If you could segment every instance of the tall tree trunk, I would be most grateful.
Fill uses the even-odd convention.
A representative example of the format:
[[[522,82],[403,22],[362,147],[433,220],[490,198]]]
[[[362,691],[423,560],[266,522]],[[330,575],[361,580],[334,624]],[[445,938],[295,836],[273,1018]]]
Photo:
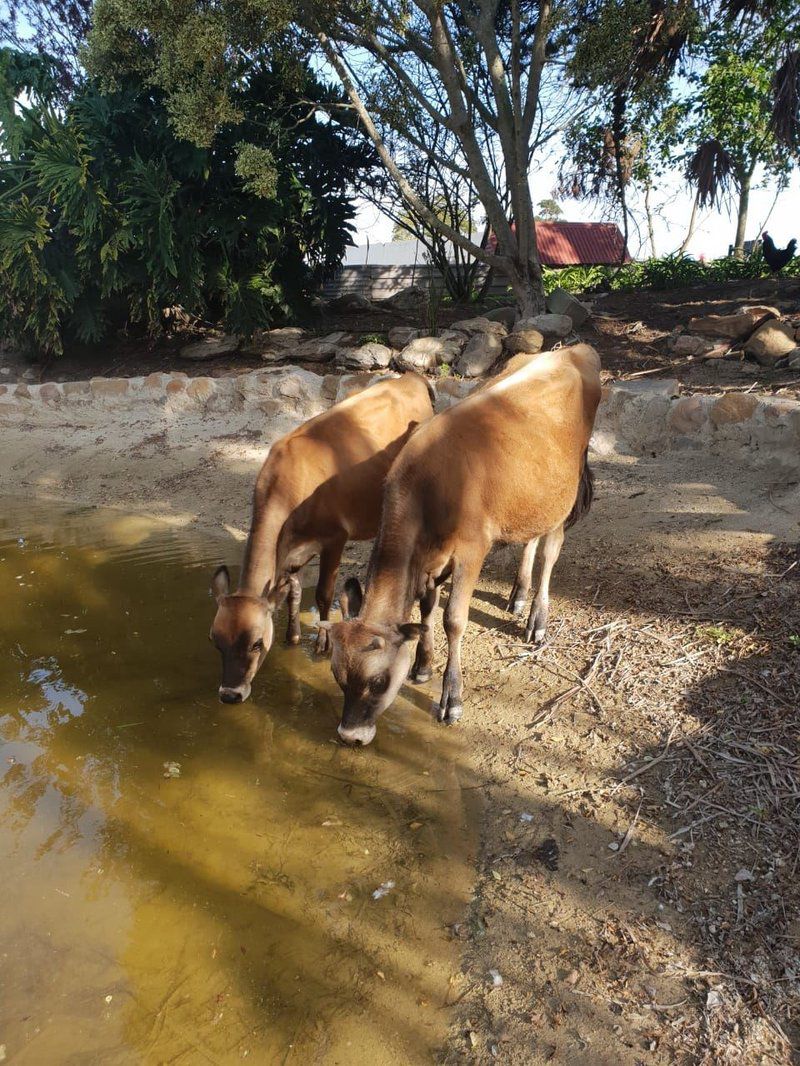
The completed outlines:
[[[688,227],[686,235],[679,249],[679,254],[685,254],[693,236],[696,226],[700,194],[698,189],[695,194],[694,198]]]
[[[742,176],[740,184],[736,232],[733,253],[736,258],[744,258],[744,245],[748,214],[752,174],[752,170]]]
[[[650,254],[653,259],[657,258],[657,254],[655,240],[654,231],[653,216],[650,203],[650,197],[651,187],[648,180],[645,184],[644,202],[648,232],[648,236],[650,247]]]

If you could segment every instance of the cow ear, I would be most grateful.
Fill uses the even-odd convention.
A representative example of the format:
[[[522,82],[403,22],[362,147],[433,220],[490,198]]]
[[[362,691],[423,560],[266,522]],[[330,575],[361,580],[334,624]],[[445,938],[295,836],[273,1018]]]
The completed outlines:
[[[363,593],[361,585],[357,578],[351,577],[345,583],[344,589],[340,597],[340,601],[342,613],[344,619],[352,619],[357,617],[360,613],[363,601]]]
[[[428,625],[423,623],[405,623],[397,626],[396,628],[404,641],[412,641],[418,639],[424,633],[428,631]]]
[[[230,575],[227,566],[221,565],[214,573],[212,578],[211,591],[212,596],[219,602],[222,598],[230,593]]]

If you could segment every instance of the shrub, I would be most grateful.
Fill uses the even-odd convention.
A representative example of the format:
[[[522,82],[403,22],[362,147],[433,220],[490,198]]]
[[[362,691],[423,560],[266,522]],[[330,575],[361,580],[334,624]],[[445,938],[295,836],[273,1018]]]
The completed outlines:
[[[301,86],[283,79],[280,70],[258,66],[243,83],[240,124],[224,129],[211,148],[199,148],[176,137],[161,99],[155,91],[132,84],[106,96],[90,81],[79,89],[65,108],[56,109],[40,76],[29,106],[12,105],[31,80],[29,63],[0,62],[0,99],[11,104],[0,111],[0,286],[5,294],[0,311],[0,333],[37,352],[60,353],[66,341],[98,342],[113,328],[133,324],[152,332],[161,328],[165,311],[176,306],[242,334],[290,317],[319,283],[335,271],[350,240],[352,179],[373,163],[361,137],[333,122],[319,121],[308,101],[325,102],[330,92],[308,72]],[[23,71],[25,80],[13,82],[14,71]]]

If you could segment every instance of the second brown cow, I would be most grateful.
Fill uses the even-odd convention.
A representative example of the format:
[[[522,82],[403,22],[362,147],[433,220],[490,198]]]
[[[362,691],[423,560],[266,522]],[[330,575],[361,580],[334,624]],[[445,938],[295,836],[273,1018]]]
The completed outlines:
[[[531,583],[531,571],[537,544],[541,553],[541,578],[527,624],[527,639],[543,640],[547,623],[550,575],[562,547],[565,527],[591,503],[592,483],[587,461],[587,449],[600,396],[599,357],[588,344],[539,355],[514,357],[496,379],[419,428],[399,455],[387,479],[380,530],[370,560],[365,598],[355,580],[346,585],[353,619],[326,625],[332,637],[332,669],[345,698],[339,734],[347,743],[368,743],[374,738],[376,719],[391,703],[409,672],[413,642],[419,640],[410,678],[421,683],[431,678],[432,638],[429,623],[437,604],[441,582],[452,576],[452,587],[443,618],[449,651],[437,716],[451,722],[461,717],[463,694],[461,647],[471,596],[489,548],[497,541],[527,544],[511,604],[518,609]],[[419,601],[422,624],[409,621],[415,601]]]

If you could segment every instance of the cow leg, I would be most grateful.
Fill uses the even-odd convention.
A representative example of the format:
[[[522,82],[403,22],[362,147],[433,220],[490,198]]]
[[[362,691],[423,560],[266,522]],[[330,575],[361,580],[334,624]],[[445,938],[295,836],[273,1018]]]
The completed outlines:
[[[454,569],[449,599],[444,614],[444,628],[448,643],[448,657],[443,680],[442,694],[438,708],[438,720],[451,723],[461,719],[463,712],[463,680],[461,664],[461,645],[467,622],[470,602],[487,550],[479,551],[473,559],[457,563]]]
[[[433,639],[432,619],[439,602],[440,586],[432,583],[419,599],[421,622],[427,625],[427,630],[421,634],[418,641],[415,659],[409,678],[414,682],[421,683],[429,681],[432,675]]]
[[[516,617],[521,617],[526,605],[532,582],[532,574],[539,537],[532,539],[525,545],[516,579],[511,592],[506,609]]]
[[[320,621],[328,621],[331,607],[334,596],[335,584],[339,569],[341,557],[346,542],[345,538],[324,544],[320,555],[319,574],[315,595]],[[319,629],[315,646],[315,651],[319,654],[326,654],[330,648],[330,637],[327,629]]]
[[[531,608],[525,633],[525,642],[541,643],[546,637],[549,609],[549,584],[553,568],[560,554],[564,539],[564,524],[551,531],[542,538],[542,566],[537,593]]]
[[[287,596],[288,612],[288,619],[286,639],[287,643],[291,645],[299,644],[301,637],[299,618],[299,612],[302,590],[298,573],[291,573],[288,577],[288,592]]]

